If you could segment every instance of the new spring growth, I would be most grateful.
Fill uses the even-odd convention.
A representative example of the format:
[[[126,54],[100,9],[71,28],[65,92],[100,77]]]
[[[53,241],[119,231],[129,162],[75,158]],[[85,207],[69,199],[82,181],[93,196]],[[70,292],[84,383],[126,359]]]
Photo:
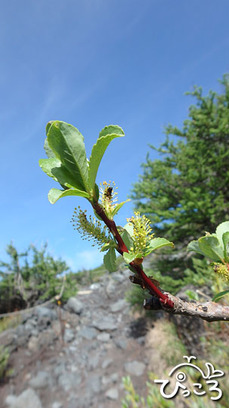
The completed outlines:
[[[222,278],[223,277],[226,281],[229,281],[229,264],[226,264],[214,263],[214,271],[220,274]]]
[[[144,215],[140,216],[140,212],[134,212],[134,216],[126,220],[133,225],[133,234],[132,239],[133,237],[134,247],[130,249],[136,253],[140,253],[142,257],[144,257],[148,251],[150,245],[150,241],[152,240],[154,234],[152,233],[152,229],[150,225],[150,220]]]
[[[102,226],[101,222],[90,216],[87,219],[87,211],[82,211],[80,207],[79,207],[74,210],[74,213],[71,222],[73,223],[73,227],[79,232],[83,240],[85,239],[94,241],[93,247],[96,243],[100,249],[105,245],[103,244],[109,244],[112,238],[109,233],[107,226]]]
[[[117,192],[117,187],[115,186],[115,182],[113,182],[109,181],[108,184],[105,180],[104,182],[100,184],[100,196],[99,200],[108,218],[113,219],[114,213],[115,207],[116,209],[118,199]]]

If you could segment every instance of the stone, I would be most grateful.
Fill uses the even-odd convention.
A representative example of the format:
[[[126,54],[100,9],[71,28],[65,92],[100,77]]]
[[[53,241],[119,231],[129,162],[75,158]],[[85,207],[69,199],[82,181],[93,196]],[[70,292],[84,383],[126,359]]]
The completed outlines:
[[[110,308],[113,313],[119,312],[122,311],[128,307],[128,305],[125,299],[121,299],[111,305]]]
[[[79,373],[72,373],[64,372],[59,376],[58,381],[59,386],[61,386],[64,390],[66,392],[70,390],[72,388],[74,389],[76,385],[78,385],[80,384],[82,379]]]
[[[42,405],[40,400],[38,396],[35,391],[31,388],[28,388],[19,395],[19,396],[12,398],[14,396],[9,396],[6,400],[5,402],[9,405],[9,408],[42,408]]]
[[[98,340],[104,342],[108,342],[110,339],[110,334],[105,332],[101,332],[103,333],[100,333],[97,337]]]
[[[105,395],[106,395],[107,398],[111,400],[117,400],[119,396],[119,393],[117,388],[112,388],[108,390]]]
[[[125,350],[127,347],[127,340],[122,338],[117,338],[115,341],[116,346],[121,349]]]
[[[38,337],[32,336],[29,340],[28,345],[28,349],[33,352],[34,352],[38,351],[40,346],[39,345],[39,341]]]
[[[116,330],[118,326],[117,325],[117,324],[112,316],[104,316],[104,318],[99,320],[92,323],[92,326],[100,330],[101,331],[107,331],[105,330],[111,331]]]
[[[91,394],[93,397],[93,394],[98,394],[101,390],[101,385],[99,377],[97,375],[93,375],[89,377],[86,382],[86,387],[85,387]]]
[[[101,288],[101,284],[99,283],[94,283],[90,285],[90,289],[93,290],[97,290]]]
[[[63,408],[63,404],[59,402],[55,401],[55,403],[54,401],[51,407],[52,408]]]
[[[97,354],[95,355],[90,357],[89,355],[88,362],[88,369],[91,370],[96,369],[94,368],[98,367],[99,361],[99,355]]]
[[[146,368],[146,365],[144,363],[136,361],[131,361],[133,362],[127,362],[124,366],[125,369],[129,374],[137,376],[141,376],[144,372]]]
[[[91,327],[88,327],[86,326],[82,328],[78,333],[78,335],[88,340],[91,340],[98,336],[98,332],[95,328]]]
[[[53,310],[47,307],[41,306],[37,306],[35,310],[35,312],[38,317],[38,321],[39,323],[39,319],[46,318],[48,318],[50,321],[53,320],[57,319],[57,316],[56,311]]]
[[[75,334],[72,329],[66,329],[64,335],[64,342],[68,343],[73,341],[75,338]]]
[[[102,368],[105,369],[112,364],[113,360],[110,358],[106,359],[105,359],[102,364]]]
[[[66,305],[67,309],[79,315],[82,313],[83,309],[83,303],[78,299],[74,297],[70,297]]]
[[[50,385],[50,374],[45,371],[39,371],[36,376],[37,377],[32,378],[29,382],[29,384],[31,387],[36,389],[48,387],[46,386]]]
[[[106,291],[107,295],[109,298],[115,295],[116,291],[116,286],[117,286],[115,281],[112,279],[110,279],[106,287]]]
[[[113,279],[118,282],[121,283],[126,279],[125,277],[122,273],[118,272],[114,272],[113,274],[112,272],[112,279]]]

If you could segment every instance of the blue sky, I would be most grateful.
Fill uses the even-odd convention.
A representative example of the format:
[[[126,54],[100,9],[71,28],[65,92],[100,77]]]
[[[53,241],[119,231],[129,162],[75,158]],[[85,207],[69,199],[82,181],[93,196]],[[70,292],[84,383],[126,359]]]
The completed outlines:
[[[195,84],[202,86],[205,93],[211,89],[220,91],[219,80],[225,72],[229,72],[229,28],[228,24],[229,4],[227,0],[71,0],[1,0],[0,39],[1,156],[0,166],[1,176],[1,189],[0,212],[1,216],[0,259],[5,259],[5,247],[11,240],[21,252],[32,242],[39,248],[44,242],[48,242],[49,251],[53,256],[65,259],[74,271],[99,265],[102,259],[101,254],[74,231],[70,222],[74,207],[80,205],[83,209],[86,202],[82,198],[67,197],[52,205],[48,202],[47,195],[54,182],[45,175],[38,166],[38,160],[45,157],[43,149],[46,122],[54,119],[66,121],[77,127],[84,136],[88,157],[100,131],[105,125],[118,124],[124,129],[126,136],[113,141],[104,157],[97,181],[114,180],[118,186],[120,200],[124,200],[129,193],[132,185],[138,178],[150,144],[158,145],[164,140],[163,127],[169,123],[180,126],[187,115],[192,99],[183,93],[192,89]],[[133,203],[128,203],[117,218],[117,224],[124,224],[126,218],[132,215]]]

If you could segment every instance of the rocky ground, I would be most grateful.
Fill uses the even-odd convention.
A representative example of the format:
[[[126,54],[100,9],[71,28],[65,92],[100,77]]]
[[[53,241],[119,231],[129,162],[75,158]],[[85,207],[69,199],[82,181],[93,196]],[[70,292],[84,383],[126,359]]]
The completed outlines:
[[[121,377],[130,375],[137,391],[143,396],[146,392],[147,373],[150,368],[149,363],[149,352],[151,356],[153,351],[146,347],[145,343],[148,326],[144,318],[134,316],[125,300],[125,291],[130,288],[129,271],[121,271],[108,275],[104,275],[100,281],[89,286],[81,289],[76,298],[71,298],[64,308],[53,305],[49,307],[38,307],[29,313],[23,314],[22,322],[17,328],[9,330],[0,335],[0,343],[6,345],[11,352],[10,365],[13,369],[13,373],[9,380],[0,386],[0,408],[81,408],[85,407],[104,408],[120,408],[124,393]]]

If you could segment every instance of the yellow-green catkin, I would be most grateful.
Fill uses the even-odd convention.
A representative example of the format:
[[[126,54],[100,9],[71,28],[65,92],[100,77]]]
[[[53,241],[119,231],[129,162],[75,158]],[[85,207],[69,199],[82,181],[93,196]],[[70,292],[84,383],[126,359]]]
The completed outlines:
[[[73,223],[73,227],[79,232],[83,240],[85,239],[94,241],[93,247],[96,243],[100,248],[105,244],[110,242],[111,238],[108,231],[107,227],[102,225],[100,221],[95,219],[90,216],[87,218],[87,211],[82,211],[80,207],[75,208],[73,216],[71,222]]]
[[[226,264],[214,263],[214,271],[218,273],[227,281],[229,281],[229,264]]]
[[[100,190],[99,188],[100,194],[100,202],[108,218],[113,219],[113,212],[114,210],[117,205],[118,198],[117,193],[117,188],[114,182],[109,181],[109,182],[104,181],[104,182],[100,184]]]
[[[150,242],[153,237],[152,229],[150,225],[150,220],[144,215],[140,216],[140,212],[134,212],[134,216],[127,220],[128,222],[133,224],[133,233],[134,247],[134,251],[141,253],[143,257],[144,255],[150,244]]]

